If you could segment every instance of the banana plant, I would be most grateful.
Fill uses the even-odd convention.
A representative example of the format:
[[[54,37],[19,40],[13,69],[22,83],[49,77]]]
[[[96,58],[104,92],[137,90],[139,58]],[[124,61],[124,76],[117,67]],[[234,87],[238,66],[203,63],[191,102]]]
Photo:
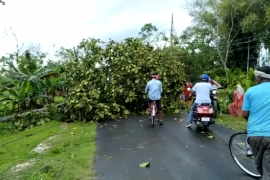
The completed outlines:
[[[28,51],[26,51],[23,55],[18,57],[15,61],[6,61],[5,64],[9,67],[4,70],[5,77],[5,81],[10,83],[1,84],[4,86],[3,91],[8,92],[12,97],[12,98],[24,103],[22,104],[24,108],[28,108],[23,105],[28,101],[32,108],[38,105],[37,100],[40,95],[46,95],[45,91],[47,90],[45,81],[53,77],[58,77],[58,71],[52,65],[48,66],[43,66],[43,60],[39,59]]]

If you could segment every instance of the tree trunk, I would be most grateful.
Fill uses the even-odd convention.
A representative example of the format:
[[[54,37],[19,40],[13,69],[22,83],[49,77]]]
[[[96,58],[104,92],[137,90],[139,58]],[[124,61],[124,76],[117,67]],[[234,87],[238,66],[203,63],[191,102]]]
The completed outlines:
[[[30,112],[30,113],[33,112],[43,112],[48,110],[48,107],[44,107],[44,108],[32,110],[25,112],[19,115],[22,117],[25,116]],[[16,114],[17,116],[17,114],[16,112],[15,114],[8,116],[0,118],[0,122],[5,122],[9,121],[14,120]],[[60,107],[64,105],[64,103],[61,103],[54,106],[59,107]]]

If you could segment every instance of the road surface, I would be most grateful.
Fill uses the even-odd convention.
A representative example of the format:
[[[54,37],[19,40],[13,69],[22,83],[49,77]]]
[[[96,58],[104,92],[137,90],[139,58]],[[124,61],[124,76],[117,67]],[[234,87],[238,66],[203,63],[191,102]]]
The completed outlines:
[[[214,139],[209,139],[206,134],[201,133],[197,126],[193,125],[191,129],[186,128],[186,114],[165,116],[164,126],[157,125],[153,130],[150,126],[146,116],[138,116],[130,117],[126,119],[117,121],[108,121],[100,124],[97,129],[97,149],[95,163],[95,169],[99,180],[226,180],[254,180],[254,178],[248,176],[235,164],[230,155],[228,146],[229,138],[234,132],[218,125],[214,125],[210,127],[210,131],[214,135]],[[150,167],[146,168],[142,168],[137,165],[148,161],[150,161]]]

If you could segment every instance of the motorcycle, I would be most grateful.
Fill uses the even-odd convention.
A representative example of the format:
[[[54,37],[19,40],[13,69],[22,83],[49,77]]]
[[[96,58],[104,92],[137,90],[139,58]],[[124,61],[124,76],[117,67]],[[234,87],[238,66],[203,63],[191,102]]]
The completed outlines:
[[[208,128],[210,124],[214,124],[215,123],[214,118],[214,110],[212,104],[213,103],[204,103],[202,104],[198,104],[194,112],[193,121],[193,122],[205,131],[207,131]],[[188,91],[191,91],[191,89],[188,89]],[[193,104],[195,100],[195,98],[194,97]],[[194,95],[195,97],[195,92]]]
[[[214,114],[214,112],[213,108],[211,104],[206,103],[204,104],[198,104],[195,111],[193,122],[200,127],[206,132],[210,124],[214,124],[215,122],[213,118]]]
[[[210,94],[210,97],[214,111],[213,119],[214,118],[216,118],[219,110],[218,106],[217,95],[219,89],[223,89],[223,87],[218,87],[220,88],[213,87],[213,89]]]

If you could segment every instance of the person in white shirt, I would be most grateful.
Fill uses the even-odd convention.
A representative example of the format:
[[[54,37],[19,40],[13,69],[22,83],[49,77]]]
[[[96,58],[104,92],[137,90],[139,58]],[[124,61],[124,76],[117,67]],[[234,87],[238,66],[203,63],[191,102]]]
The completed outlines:
[[[212,89],[212,85],[209,82],[209,76],[207,74],[203,74],[201,78],[202,78],[202,82],[196,83],[192,89],[192,91],[196,93],[196,98],[194,104],[193,104],[189,113],[188,119],[188,123],[186,127],[191,127],[192,125],[193,118],[194,116],[194,112],[198,104],[207,103],[211,104],[210,93]]]

